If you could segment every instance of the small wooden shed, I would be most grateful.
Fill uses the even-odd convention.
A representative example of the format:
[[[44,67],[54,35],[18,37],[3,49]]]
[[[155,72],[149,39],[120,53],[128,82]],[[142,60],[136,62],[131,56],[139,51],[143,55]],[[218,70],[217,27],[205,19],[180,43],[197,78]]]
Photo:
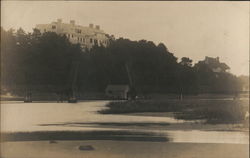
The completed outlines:
[[[128,95],[129,89],[130,91],[129,85],[125,85],[111,84],[112,85],[108,85],[105,90],[105,93],[107,97],[114,99],[128,99]]]

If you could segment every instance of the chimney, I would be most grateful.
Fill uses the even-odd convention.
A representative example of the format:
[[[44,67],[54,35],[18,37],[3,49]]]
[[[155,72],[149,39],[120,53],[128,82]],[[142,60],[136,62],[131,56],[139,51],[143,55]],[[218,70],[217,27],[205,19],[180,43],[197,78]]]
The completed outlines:
[[[57,19],[58,24],[59,23],[62,23],[62,19]]]
[[[75,20],[70,20],[70,24],[75,25]]]
[[[204,60],[207,65],[209,63],[209,59],[208,56],[205,56],[205,60]]]
[[[100,30],[100,26],[98,25],[96,25],[96,29],[99,30]]]
[[[216,57],[216,59],[219,63],[219,57]]]
[[[89,24],[89,27],[92,28],[95,26],[93,24]]]

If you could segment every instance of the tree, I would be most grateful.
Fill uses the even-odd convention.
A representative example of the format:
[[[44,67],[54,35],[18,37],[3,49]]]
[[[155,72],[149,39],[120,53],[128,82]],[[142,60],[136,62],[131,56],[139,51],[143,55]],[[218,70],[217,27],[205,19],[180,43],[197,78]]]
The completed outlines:
[[[198,92],[232,92],[237,90],[240,83],[234,75],[225,72],[217,73],[213,72],[210,66],[204,62],[198,62],[192,68],[192,60],[187,57],[183,57],[179,63],[173,53],[170,52],[165,45],[161,43],[156,45],[151,41],[142,40],[138,41],[133,41],[122,38],[110,41],[109,46],[105,47],[96,45],[89,51],[82,52],[80,45],[70,43],[66,36],[56,34],[52,32],[48,32],[41,34],[38,30],[34,29],[32,33],[25,33],[21,28],[16,31],[12,30],[5,31],[1,27],[1,82],[5,87],[22,86],[32,88],[41,91],[46,91],[69,90],[72,83],[72,76],[75,63],[80,63],[78,71],[76,84],[82,92],[88,91],[103,92],[108,84],[129,84],[129,77],[133,80],[133,86],[138,93],[156,92],[189,94]],[[129,65],[130,77],[126,68],[126,64]],[[227,69],[226,64],[222,64]]]
[[[157,47],[153,42],[144,40],[137,41],[133,41],[126,39],[121,38],[111,42],[107,48],[93,48],[90,52],[90,56],[89,60],[95,63],[90,66],[93,72],[92,75],[92,79],[90,82],[92,87],[101,87],[102,91],[108,84],[129,84],[129,79],[125,65],[129,63],[130,72],[133,79],[133,83],[138,91],[146,91],[150,90],[153,91],[168,88],[168,84],[165,82],[174,82],[174,77],[173,68],[177,66],[177,58],[173,56],[173,54],[168,51],[165,45],[161,44],[160,43]],[[101,81],[93,83],[93,78],[98,78],[102,78]],[[150,88],[147,90],[144,88],[146,87]],[[164,88],[161,86],[165,85]]]
[[[15,85],[18,87],[34,88],[38,86],[42,86],[45,87],[49,85],[53,86],[55,89],[60,87],[64,87],[69,84],[69,76],[70,70],[72,66],[73,61],[79,60],[81,54],[81,50],[79,45],[71,44],[65,36],[58,35],[51,32],[45,33],[41,35],[35,28],[32,34],[27,34],[20,28],[16,33],[7,31],[1,30],[1,37],[2,41],[1,46],[2,49],[1,54],[2,59],[1,66],[1,73],[3,81],[5,81],[1,83],[5,86],[11,86]],[[46,89],[50,91],[54,89]]]
[[[192,60],[190,58],[186,57],[182,57],[181,60],[180,64],[182,65],[191,67],[192,65]]]

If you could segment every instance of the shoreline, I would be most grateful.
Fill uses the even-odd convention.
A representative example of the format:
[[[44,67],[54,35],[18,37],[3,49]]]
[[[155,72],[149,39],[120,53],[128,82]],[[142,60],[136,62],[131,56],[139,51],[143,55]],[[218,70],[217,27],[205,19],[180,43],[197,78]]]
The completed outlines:
[[[85,141],[59,141],[53,142],[45,141],[33,142],[35,141],[17,142],[6,142],[1,144],[2,156],[7,158],[20,157],[20,154],[22,157],[39,158],[73,158],[71,157],[78,158],[86,157],[91,158],[134,158],[140,158],[144,157],[149,158],[164,158],[168,157],[175,158],[234,158],[245,158],[249,157],[249,144],[231,144],[209,143],[184,143],[162,142],[148,142],[128,141],[92,140]],[[91,150],[80,150],[80,147],[87,147],[91,147]]]
[[[170,142],[177,143],[175,142],[190,143],[212,143],[235,144],[249,144],[249,137],[248,132],[230,131],[213,131],[191,130],[166,130],[168,131],[157,129],[159,130],[145,130],[139,129],[135,130],[127,129],[111,129],[107,130],[77,131],[50,131],[16,132],[11,132],[1,133],[1,143],[8,142],[38,141],[83,141],[94,140],[99,141],[104,140],[117,141],[148,142]],[[194,137],[192,136],[197,135]]]

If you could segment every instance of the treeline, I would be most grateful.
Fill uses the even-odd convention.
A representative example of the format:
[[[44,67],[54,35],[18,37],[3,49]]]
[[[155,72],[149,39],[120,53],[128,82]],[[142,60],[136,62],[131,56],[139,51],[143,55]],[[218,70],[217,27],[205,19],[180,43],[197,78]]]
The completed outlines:
[[[200,62],[192,66],[192,60],[187,57],[183,57],[180,63],[176,58],[167,48],[164,44],[155,45],[153,42],[144,40],[138,41],[133,41],[121,38],[116,40],[110,41],[110,45],[106,48],[96,46],[88,51],[82,51],[80,45],[70,43],[66,37],[50,32],[42,34],[35,28],[32,33],[26,33],[21,29],[16,31],[12,30],[5,31],[1,27],[1,84],[2,88],[13,93],[19,93],[23,90],[28,88],[37,91],[55,92],[69,89],[72,85],[72,69],[75,69],[74,63],[79,63],[77,70],[76,86],[79,92],[83,93],[88,92],[103,92],[108,84],[129,84],[129,79],[126,66],[129,66],[130,73],[133,80],[133,84],[137,92],[143,94],[156,92],[194,94],[206,92],[215,93],[234,93],[241,90],[242,85],[236,76],[226,72],[218,73],[213,72],[209,65]]]

